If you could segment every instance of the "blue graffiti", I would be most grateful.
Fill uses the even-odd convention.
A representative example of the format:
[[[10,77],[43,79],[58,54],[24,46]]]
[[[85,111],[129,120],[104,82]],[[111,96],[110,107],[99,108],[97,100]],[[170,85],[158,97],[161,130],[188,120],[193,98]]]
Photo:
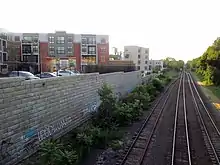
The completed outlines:
[[[27,130],[23,136],[22,138],[26,141],[33,137],[37,135],[37,131],[36,130],[32,128],[32,129]]]

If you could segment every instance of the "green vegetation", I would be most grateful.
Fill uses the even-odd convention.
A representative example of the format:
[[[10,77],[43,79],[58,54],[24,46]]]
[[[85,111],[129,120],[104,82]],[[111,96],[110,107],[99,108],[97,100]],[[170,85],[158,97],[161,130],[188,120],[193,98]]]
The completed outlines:
[[[212,45],[208,47],[206,51],[204,52],[202,56],[199,57],[187,62],[187,68],[191,70],[191,71],[195,71],[199,77],[200,77],[204,84],[209,85],[215,84],[213,85],[218,86],[220,85],[220,38],[217,38]]]
[[[155,98],[171,80],[169,77],[160,74],[157,78],[153,79],[151,83],[137,86],[135,89],[124,98],[118,101],[111,87],[106,84],[105,83],[102,87],[98,92],[100,96],[101,102],[100,106],[97,112],[92,114],[92,119],[86,125],[71,132],[69,134],[56,141],[52,140],[46,142],[42,144],[40,152],[41,158],[41,164],[48,165],[74,165],[79,164],[88,153],[94,148],[103,148],[110,147],[116,150],[122,147],[123,142],[119,140],[123,137],[123,133],[120,128],[128,125],[139,119],[143,113],[143,112],[148,110],[150,104]]]
[[[171,70],[180,71],[184,66],[184,61],[180,60],[178,60],[178,61],[171,57],[168,57],[162,61],[164,62],[164,67],[168,69],[166,70]]]

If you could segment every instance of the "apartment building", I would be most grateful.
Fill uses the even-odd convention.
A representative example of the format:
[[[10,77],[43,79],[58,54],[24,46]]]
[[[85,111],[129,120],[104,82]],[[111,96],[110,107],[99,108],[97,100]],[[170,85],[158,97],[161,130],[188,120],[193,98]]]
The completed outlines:
[[[124,46],[124,58],[125,60],[129,60],[134,62],[137,69],[138,70],[142,71],[142,73],[146,73],[148,70],[149,63],[148,65],[149,57],[149,48],[147,48],[136,46]]]
[[[163,60],[149,60],[149,70],[151,73],[154,69],[158,68],[156,69],[163,70]]]
[[[11,45],[17,47],[20,42],[20,63],[18,68],[24,70],[30,71],[34,73],[42,71],[53,71],[57,69],[72,68],[72,69],[83,70],[83,66],[87,65],[104,64],[108,63],[109,57],[109,35],[78,34],[68,33],[64,31],[57,31],[54,33],[8,33],[8,37],[7,37],[11,44],[9,49],[12,49]],[[9,56],[12,56],[11,50]]]
[[[8,70],[8,68],[7,64],[5,64],[8,59],[7,46],[7,37],[6,32],[2,29],[0,29],[0,74],[6,74]]]

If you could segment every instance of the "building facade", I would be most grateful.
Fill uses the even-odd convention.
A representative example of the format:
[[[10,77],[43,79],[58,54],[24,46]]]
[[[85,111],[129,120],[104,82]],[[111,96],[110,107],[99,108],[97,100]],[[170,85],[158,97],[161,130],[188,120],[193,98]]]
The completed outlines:
[[[147,48],[136,46],[125,46],[124,49],[124,59],[127,60],[133,61],[135,63],[136,69],[142,71],[142,73],[146,73],[148,71],[149,67],[149,48]]]
[[[154,69],[161,70],[159,71],[163,70],[163,60],[149,60],[149,70],[151,73]]]
[[[6,62],[8,59],[7,44],[7,33],[2,29],[0,29],[0,74],[5,74],[8,70],[8,64],[7,66]]]
[[[66,69],[64,68],[72,69],[83,70],[83,66],[88,65],[104,64],[108,63],[109,57],[109,35],[78,34],[67,33],[64,31],[57,31],[54,33],[8,33],[6,39],[11,43],[9,49],[12,49],[12,45],[16,45],[20,43],[20,63],[18,69],[30,71],[34,73],[44,71],[49,71],[51,72],[57,69]],[[11,50],[10,52],[9,57],[15,56],[14,55]],[[9,61],[7,65],[11,65]],[[9,68],[14,68],[13,66]]]

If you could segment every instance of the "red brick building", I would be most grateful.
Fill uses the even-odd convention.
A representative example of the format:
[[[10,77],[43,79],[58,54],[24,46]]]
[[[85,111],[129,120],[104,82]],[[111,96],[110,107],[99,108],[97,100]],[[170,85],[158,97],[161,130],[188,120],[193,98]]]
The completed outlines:
[[[35,62],[35,72],[41,72],[53,71],[59,67],[60,69],[65,68],[73,68],[81,71],[85,65],[107,64],[109,59],[109,35],[78,34],[66,33],[65,31],[58,31],[54,33],[10,33],[10,38],[9,36],[11,42],[21,42],[20,48],[21,52],[20,53],[21,58],[20,62],[29,64],[29,62],[32,66]]]

